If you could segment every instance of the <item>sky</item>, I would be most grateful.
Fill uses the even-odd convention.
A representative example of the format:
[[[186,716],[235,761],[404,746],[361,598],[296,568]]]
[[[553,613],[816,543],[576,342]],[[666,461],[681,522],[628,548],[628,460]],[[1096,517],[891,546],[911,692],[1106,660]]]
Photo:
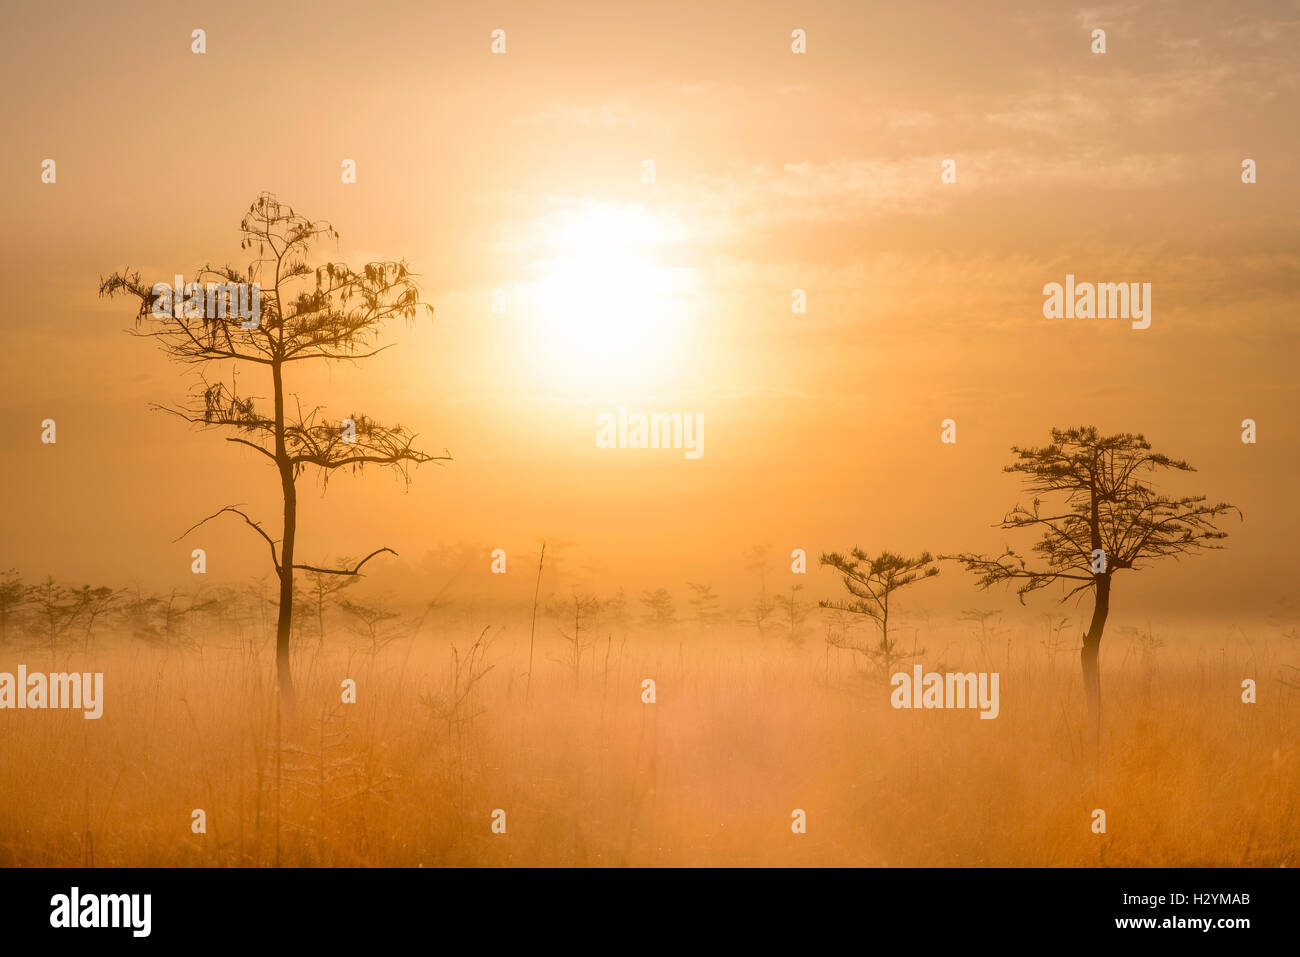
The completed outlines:
[[[0,25],[13,47],[0,67],[4,113],[0,409],[12,432],[0,478],[6,508],[0,567],[94,582],[188,582],[191,547],[205,546],[214,580],[268,575],[263,542],[234,525],[175,542],[194,521],[229,503],[276,522],[277,476],[254,456],[148,408],[183,398],[189,380],[146,339],[131,338],[132,304],[97,297],[99,277],[129,266],[155,281],[240,257],[238,220],[262,190],[337,228],[341,238],[319,252],[334,262],[405,258],[418,273],[434,318],[385,330],[392,349],[364,363],[294,370],[290,390],[338,415],[355,410],[408,427],[451,462],[414,470],[410,486],[380,471],[302,486],[299,554],[322,562],[391,545],[407,564],[459,542],[481,551],[484,577],[493,547],[514,555],[519,588],[541,540],[561,545],[597,587],[717,582],[725,598],[752,586],[747,550],[766,544],[781,585],[794,547],[810,554],[809,590],[833,593],[814,557],[828,549],[954,552],[1032,543],[990,527],[1024,495],[1003,468],[1013,445],[1044,445],[1053,426],[1136,432],[1198,468],[1167,487],[1239,505],[1224,551],[1144,572],[1123,605],[1243,619],[1295,608],[1297,385],[1299,4],[723,3],[322,3],[303,4],[5,4]],[[1043,287],[1070,274],[1082,281],[1151,283],[1151,328],[1135,331],[1124,319],[1045,319]],[[619,409],[703,415],[703,451],[598,448],[596,417]],[[949,565],[924,599],[938,609],[975,605],[970,579]],[[57,443],[40,443],[43,419],[57,420]],[[1244,418],[1257,421],[1258,442],[1240,441]],[[940,442],[943,419],[956,422],[957,442]],[[44,159],[56,160],[56,182],[41,182]],[[206,52],[192,53],[194,29],[205,30]],[[806,53],[792,52],[793,30],[805,31]],[[259,394],[254,369],[240,383]],[[1241,182],[1248,157],[1258,181]]]

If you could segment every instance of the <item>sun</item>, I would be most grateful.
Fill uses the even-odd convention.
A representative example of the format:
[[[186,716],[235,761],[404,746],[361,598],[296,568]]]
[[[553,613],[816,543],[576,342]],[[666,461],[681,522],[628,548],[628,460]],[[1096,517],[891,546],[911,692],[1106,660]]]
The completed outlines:
[[[684,239],[681,227],[637,205],[588,203],[559,213],[544,225],[538,258],[530,266],[531,281],[524,305],[525,345],[534,374],[547,385],[584,388],[618,386],[622,389],[652,389],[674,378],[687,353],[689,335],[688,304],[695,271],[671,263]]]

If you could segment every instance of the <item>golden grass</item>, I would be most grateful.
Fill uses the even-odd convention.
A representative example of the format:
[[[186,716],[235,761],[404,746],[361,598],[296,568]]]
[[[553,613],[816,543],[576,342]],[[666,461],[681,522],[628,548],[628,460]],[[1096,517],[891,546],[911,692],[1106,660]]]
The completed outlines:
[[[166,651],[124,641],[88,658],[76,655],[59,667],[106,672],[104,718],[87,722],[79,712],[0,711],[0,865],[573,866],[785,865],[950,866],[1174,865],[1293,866],[1300,860],[1300,692],[1283,684],[1286,642],[1232,650],[1165,649],[1155,665],[1125,654],[1120,637],[1102,649],[1106,728],[1099,755],[1083,746],[1081,684],[1074,656],[1062,653],[1053,667],[1026,635],[1005,661],[962,646],[944,653],[949,669],[1001,672],[1001,717],[980,721],[975,711],[894,711],[884,682],[862,675],[850,654],[747,637],[602,640],[585,655],[579,681],[552,659],[558,640],[540,637],[535,676],[527,689],[527,642],[495,641],[486,652],[490,670],[462,707],[463,723],[448,719],[450,642],[427,637],[393,645],[377,654],[305,647],[295,662],[302,706],[296,727],[285,721],[279,749],[271,656],[238,650]],[[0,648],[0,670],[48,667],[48,658]],[[1243,677],[1259,681],[1259,703],[1240,703]],[[339,683],[356,678],[359,703],[340,704]],[[657,681],[657,704],[641,704],[641,679]],[[807,811],[807,835],[790,833],[794,808]],[[190,833],[193,808],[206,810],[207,834]],[[1108,834],[1091,832],[1092,809],[1106,810]],[[491,813],[505,809],[507,833],[492,834]],[[473,639],[457,638],[462,656]]]

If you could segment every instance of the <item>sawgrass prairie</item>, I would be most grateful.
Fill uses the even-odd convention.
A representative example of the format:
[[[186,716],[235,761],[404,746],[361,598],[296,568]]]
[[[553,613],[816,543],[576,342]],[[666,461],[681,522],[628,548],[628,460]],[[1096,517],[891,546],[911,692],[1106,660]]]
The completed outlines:
[[[893,709],[888,681],[855,655],[809,636],[801,645],[735,628],[702,636],[686,625],[661,634],[635,629],[593,639],[574,670],[564,639],[549,622],[539,623],[530,681],[528,623],[423,628],[375,650],[337,638],[299,640],[294,661],[301,701],[296,722],[279,715],[271,646],[206,636],[181,649],[110,635],[58,662],[60,669],[104,672],[104,716],[86,721],[78,711],[9,711],[0,727],[0,866],[782,866],[1294,866],[1300,859],[1300,692],[1291,682],[1300,647],[1270,625],[1116,632],[1103,647],[1104,730],[1098,750],[1088,743],[1076,643],[1050,651],[1041,625],[1025,618],[982,640],[964,623],[917,622],[906,639],[926,645],[925,667],[1000,673],[1000,710],[992,721],[971,710]],[[43,666],[38,648],[0,651],[0,669]],[[1257,682],[1257,702],[1241,700],[1247,677]],[[356,681],[356,703],[343,703],[343,681]],[[794,811],[803,810],[807,833],[792,833]],[[655,703],[642,702],[646,678],[655,681]],[[1097,809],[1105,811],[1105,834],[1093,831]],[[205,833],[195,833],[195,810],[203,810]]]

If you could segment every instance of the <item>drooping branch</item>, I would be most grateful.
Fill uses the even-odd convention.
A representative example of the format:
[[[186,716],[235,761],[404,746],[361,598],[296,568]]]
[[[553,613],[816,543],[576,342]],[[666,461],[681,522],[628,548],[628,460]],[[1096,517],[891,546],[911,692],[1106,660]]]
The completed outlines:
[[[266,532],[259,523],[253,520],[242,510],[234,506],[225,506],[193,525],[174,541],[179,542],[201,526],[227,512],[238,515],[266,541],[270,549],[275,570],[279,573],[282,569],[276,549],[276,543]],[[380,547],[363,558],[351,569],[344,567],[331,569],[309,564],[294,564],[292,568],[324,574],[346,576],[359,576],[361,568],[374,557],[385,552],[397,556],[397,552],[389,547]]]
[[[275,568],[278,574],[281,570],[279,558],[276,551],[275,542],[258,523],[251,519],[245,512],[233,506],[225,506],[192,526],[174,541],[179,542],[195,530],[210,521],[223,514],[228,512],[238,515],[268,543]]]
[[[349,570],[345,568],[331,569],[305,564],[295,564],[293,568],[324,574],[346,576],[359,576],[360,570],[370,559],[385,552],[398,556],[398,552],[388,547],[383,547],[374,551],[358,562],[356,566]]]

